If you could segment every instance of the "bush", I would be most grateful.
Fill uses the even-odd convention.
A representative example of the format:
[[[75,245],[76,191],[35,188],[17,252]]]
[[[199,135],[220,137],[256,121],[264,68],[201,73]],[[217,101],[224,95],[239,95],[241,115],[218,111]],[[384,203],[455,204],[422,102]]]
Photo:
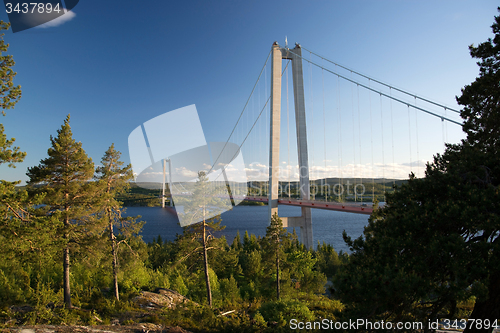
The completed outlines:
[[[291,319],[300,319],[300,321],[314,321],[314,315],[305,304],[300,302],[296,300],[277,300],[279,301],[268,302],[263,304],[259,309],[259,311],[267,322],[276,322],[279,327],[287,326]]]

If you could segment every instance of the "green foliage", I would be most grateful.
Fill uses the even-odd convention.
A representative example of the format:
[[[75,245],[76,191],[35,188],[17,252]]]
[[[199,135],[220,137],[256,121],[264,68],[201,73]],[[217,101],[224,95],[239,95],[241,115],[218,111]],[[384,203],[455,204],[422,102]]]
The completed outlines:
[[[276,322],[278,327],[286,327],[291,319],[296,319],[300,318],[301,321],[312,321],[315,319],[314,315],[305,304],[299,301],[295,300],[278,300],[265,303],[259,308],[259,311],[267,322]]]
[[[316,260],[317,258],[316,265],[317,269],[322,272],[328,277],[333,277],[336,273],[338,269],[341,264],[339,257],[333,246],[324,242],[320,245],[318,241],[318,247],[316,253]]]
[[[427,166],[425,178],[417,179],[412,175],[407,183],[388,196],[385,208],[374,210],[362,237],[354,240],[344,234],[345,241],[354,252],[346,264],[341,266],[333,281],[341,300],[347,304],[347,312],[351,318],[367,317],[400,320],[434,320],[438,318],[453,318],[466,314],[459,311],[458,305],[476,299],[471,318],[491,321],[500,318],[500,265],[500,139],[500,92],[498,88],[500,81],[500,15],[492,26],[495,38],[476,47],[470,46],[471,56],[480,59],[480,75],[473,83],[462,90],[462,96],[457,99],[464,107],[461,113],[467,138],[457,145],[448,145],[444,154],[435,156],[433,163]]]
[[[286,260],[286,254],[284,250],[283,243],[289,244],[290,237],[286,229],[283,228],[283,225],[281,220],[276,213],[272,216],[270,224],[266,229],[266,235],[262,241],[263,255],[265,271],[269,277],[271,275],[276,282],[276,296],[279,301],[280,295],[281,278],[280,275],[280,261]],[[275,272],[274,276],[273,270]]]
[[[257,326],[263,329],[263,328],[267,326],[267,323],[261,313],[257,311],[254,315],[253,319],[254,319],[256,326]]]
[[[4,132],[4,128],[3,124],[0,124],[0,165],[4,163],[8,163],[9,167],[15,167],[14,163],[18,163],[23,161],[27,153],[20,151],[20,148],[15,146],[13,148],[12,146],[16,140],[14,138],[8,139]]]
[[[3,38],[4,34],[2,33],[0,36],[0,53],[1,51],[0,60],[0,86],[0,107],[2,110],[2,114],[5,115],[5,109],[11,109],[18,102],[21,97],[21,86],[14,86],[13,80],[17,73],[12,70],[12,68],[15,64],[12,55],[5,55],[2,53],[7,52],[9,45],[4,42]],[[0,21],[0,30],[8,30],[11,24],[1,21]]]
[[[314,270],[317,260],[313,256],[313,252],[294,250],[288,254],[285,267],[289,267],[287,272],[290,272],[290,278],[292,282],[295,281],[294,286],[295,290],[300,288],[301,291],[315,294],[317,293],[322,294],[325,290],[325,285],[327,280],[325,274],[320,271]]]
[[[245,233],[243,243],[243,251],[248,252],[249,252],[260,249],[256,236],[252,234],[250,237],[247,230]]]
[[[496,154],[500,145],[500,130],[498,126],[500,123],[500,93],[498,89],[498,84],[500,81],[500,16],[496,16],[494,24],[491,26],[494,36],[494,38],[480,44],[476,48],[472,45],[469,47],[470,53],[473,58],[479,59],[478,65],[480,70],[479,75],[476,80],[462,89],[462,95],[457,98],[457,102],[465,107],[461,110],[461,115],[464,120],[463,130],[467,134],[467,138],[464,143],[473,147],[477,147],[487,153]]]
[[[184,282],[184,280],[181,275],[177,275],[173,281],[172,284],[172,288],[178,292],[182,295],[187,295],[189,290]]]
[[[54,217],[63,223],[63,227],[58,230],[60,239],[63,243],[64,294],[66,306],[71,309],[70,280],[70,248],[74,249],[94,235],[97,224],[95,218],[95,211],[92,204],[95,199],[96,183],[90,182],[94,173],[94,166],[92,161],[86,154],[80,142],[76,142],[73,138],[69,122],[71,117],[68,115],[60,129],[56,138],[50,137],[51,146],[48,150],[49,157],[42,160],[38,166],[28,168],[27,174],[30,179],[28,183],[34,193],[45,193],[43,201],[48,216]]]
[[[113,274],[113,289],[115,294],[115,298],[119,300],[118,277],[118,255],[119,245],[123,242],[127,244],[128,240],[138,234],[143,224],[136,223],[136,218],[129,217],[124,219],[122,215],[123,210],[122,203],[115,198],[125,193],[129,188],[129,181],[133,179],[133,175],[131,165],[123,167],[124,162],[120,161],[120,153],[114,149],[113,143],[106,152],[102,160],[102,165],[96,169],[98,200],[94,201],[94,206],[98,206],[100,221],[103,227],[107,228],[109,248],[111,248],[111,267]],[[119,227],[119,239],[118,241],[114,228]]]
[[[44,296],[45,292],[41,292],[40,286],[50,286],[58,282],[61,276],[53,267],[54,249],[49,245],[53,243],[54,227],[58,225],[54,218],[45,216],[38,207],[44,198],[43,194],[29,197],[27,191],[14,187],[20,182],[8,182],[0,179],[0,241],[3,245],[0,249],[0,304],[20,304],[34,301]],[[0,86],[0,106],[3,116],[7,115],[4,110],[14,107],[21,97],[21,91],[20,86],[14,86],[13,81],[16,74],[12,69],[15,63],[12,56],[3,54],[8,51],[8,46],[3,39],[3,32],[0,36]],[[4,133],[4,126],[0,123],[0,165],[6,163],[11,167],[16,163],[23,161],[26,154],[20,151],[18,147],[12,147],[15,139],[8,139]],[[0,20],[0,30],[7,30],[11,25]]]
[[[19,269],[13,271],[5,270],[3,266],[0,272],[0,302],[4,303],[8,301],[16,303],[21,303],[26,300],[27,296],[25,291],[28,290],[30,285],[29,276],[25,270]]]
[[[229,279],[222,279],[220,282],[220,288],[223,302],[226,306],[229,305],[237,305],[237,303],[241,301],[241,298],[239,290],[238,285],[234,277],[231,275]]]

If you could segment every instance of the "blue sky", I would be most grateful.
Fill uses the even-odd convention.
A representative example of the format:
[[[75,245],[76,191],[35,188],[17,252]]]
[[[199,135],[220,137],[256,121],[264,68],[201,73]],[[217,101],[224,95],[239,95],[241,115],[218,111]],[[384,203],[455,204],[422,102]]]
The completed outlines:
[[[74,136],[97,164],[112,142],[123,154],[123,160],[129,163],[127,139],[132,130],[146,121],[165,112],[195,103],[208,141],[225,141],[238,117],[274,41],[284,44],[285,35],[292,46],[296,42],[339,63],[375,78],[441,103],[457,108],[455,97],[463,86],[474,80],[478,73],[477,64],[469,56],[468,45],[481,43],[492,36],[491,28],[498,4],[494,1],[247,1],[93,1],[81,0],[70,19],[57,26],[30,29],[17,33],[7,32],[4,38],[10,44],[9,53],[15,58],[16,83],[22,86],[23,97],[19,103],[2,118],[7,136],[16,138],[16,144],[29,155],[16,169],[0,166],[1,179],[26,181],[26,168],[38,164],[50,147],[49,136],[55,134],[69,112]],[[419,141],[441,128],[441,122],[419,117]],[[421,143],[420,159],[428,158],[439,149]],[[460,131],[448,126],[448,137],[451,142],[460,140]],[[318,81],[311,86],[317,97],[322,93]],[[410,159],[406,157],[398,161],[402,165]],[[3,12],[0,18],[7,22],[7,15]],[[349,158],[346,146],[344,162]],[[414,147],[412,160],[417,160]],[[312,76],[319,79],[320,71]]]

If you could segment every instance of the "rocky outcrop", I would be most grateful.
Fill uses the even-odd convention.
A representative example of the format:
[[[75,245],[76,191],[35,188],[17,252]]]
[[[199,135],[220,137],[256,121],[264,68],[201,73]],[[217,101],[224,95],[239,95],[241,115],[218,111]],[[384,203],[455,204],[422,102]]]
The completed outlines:
[[[199,305],[196,303],[191,301],[187,298],[175,291],[168,289],[157,289],[156,292],[152,292],[142,291],[140,295],[134,298],[132,301],[141,307],[146,309],[165,308],[173,309],[180,305],[194,304]]]

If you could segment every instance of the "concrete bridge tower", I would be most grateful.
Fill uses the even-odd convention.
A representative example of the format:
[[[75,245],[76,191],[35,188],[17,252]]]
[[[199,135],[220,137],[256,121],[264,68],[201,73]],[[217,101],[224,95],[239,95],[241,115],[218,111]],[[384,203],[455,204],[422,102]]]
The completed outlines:
[[[289,47],[281,48],[276,41],[272,47],[271,101],[270,138],[269,181],[268,201],[269,213],[269,223],[274,214],[278,212],[279,170],[280,130],[282,67],[282,59],[287,59],[292,60],[293,86],[298,154],[300,195],[302,200],[310,200],[310,194],[308,156],[305,105],[301,49],[300,45],[296,44],[295,48],[290,50]],[[295,217],[281,217],[284,227],[300,227],[301,241],[308,249],[314,246],[313,242],[311,208],[305,207],[301,207],[301,216]]]

